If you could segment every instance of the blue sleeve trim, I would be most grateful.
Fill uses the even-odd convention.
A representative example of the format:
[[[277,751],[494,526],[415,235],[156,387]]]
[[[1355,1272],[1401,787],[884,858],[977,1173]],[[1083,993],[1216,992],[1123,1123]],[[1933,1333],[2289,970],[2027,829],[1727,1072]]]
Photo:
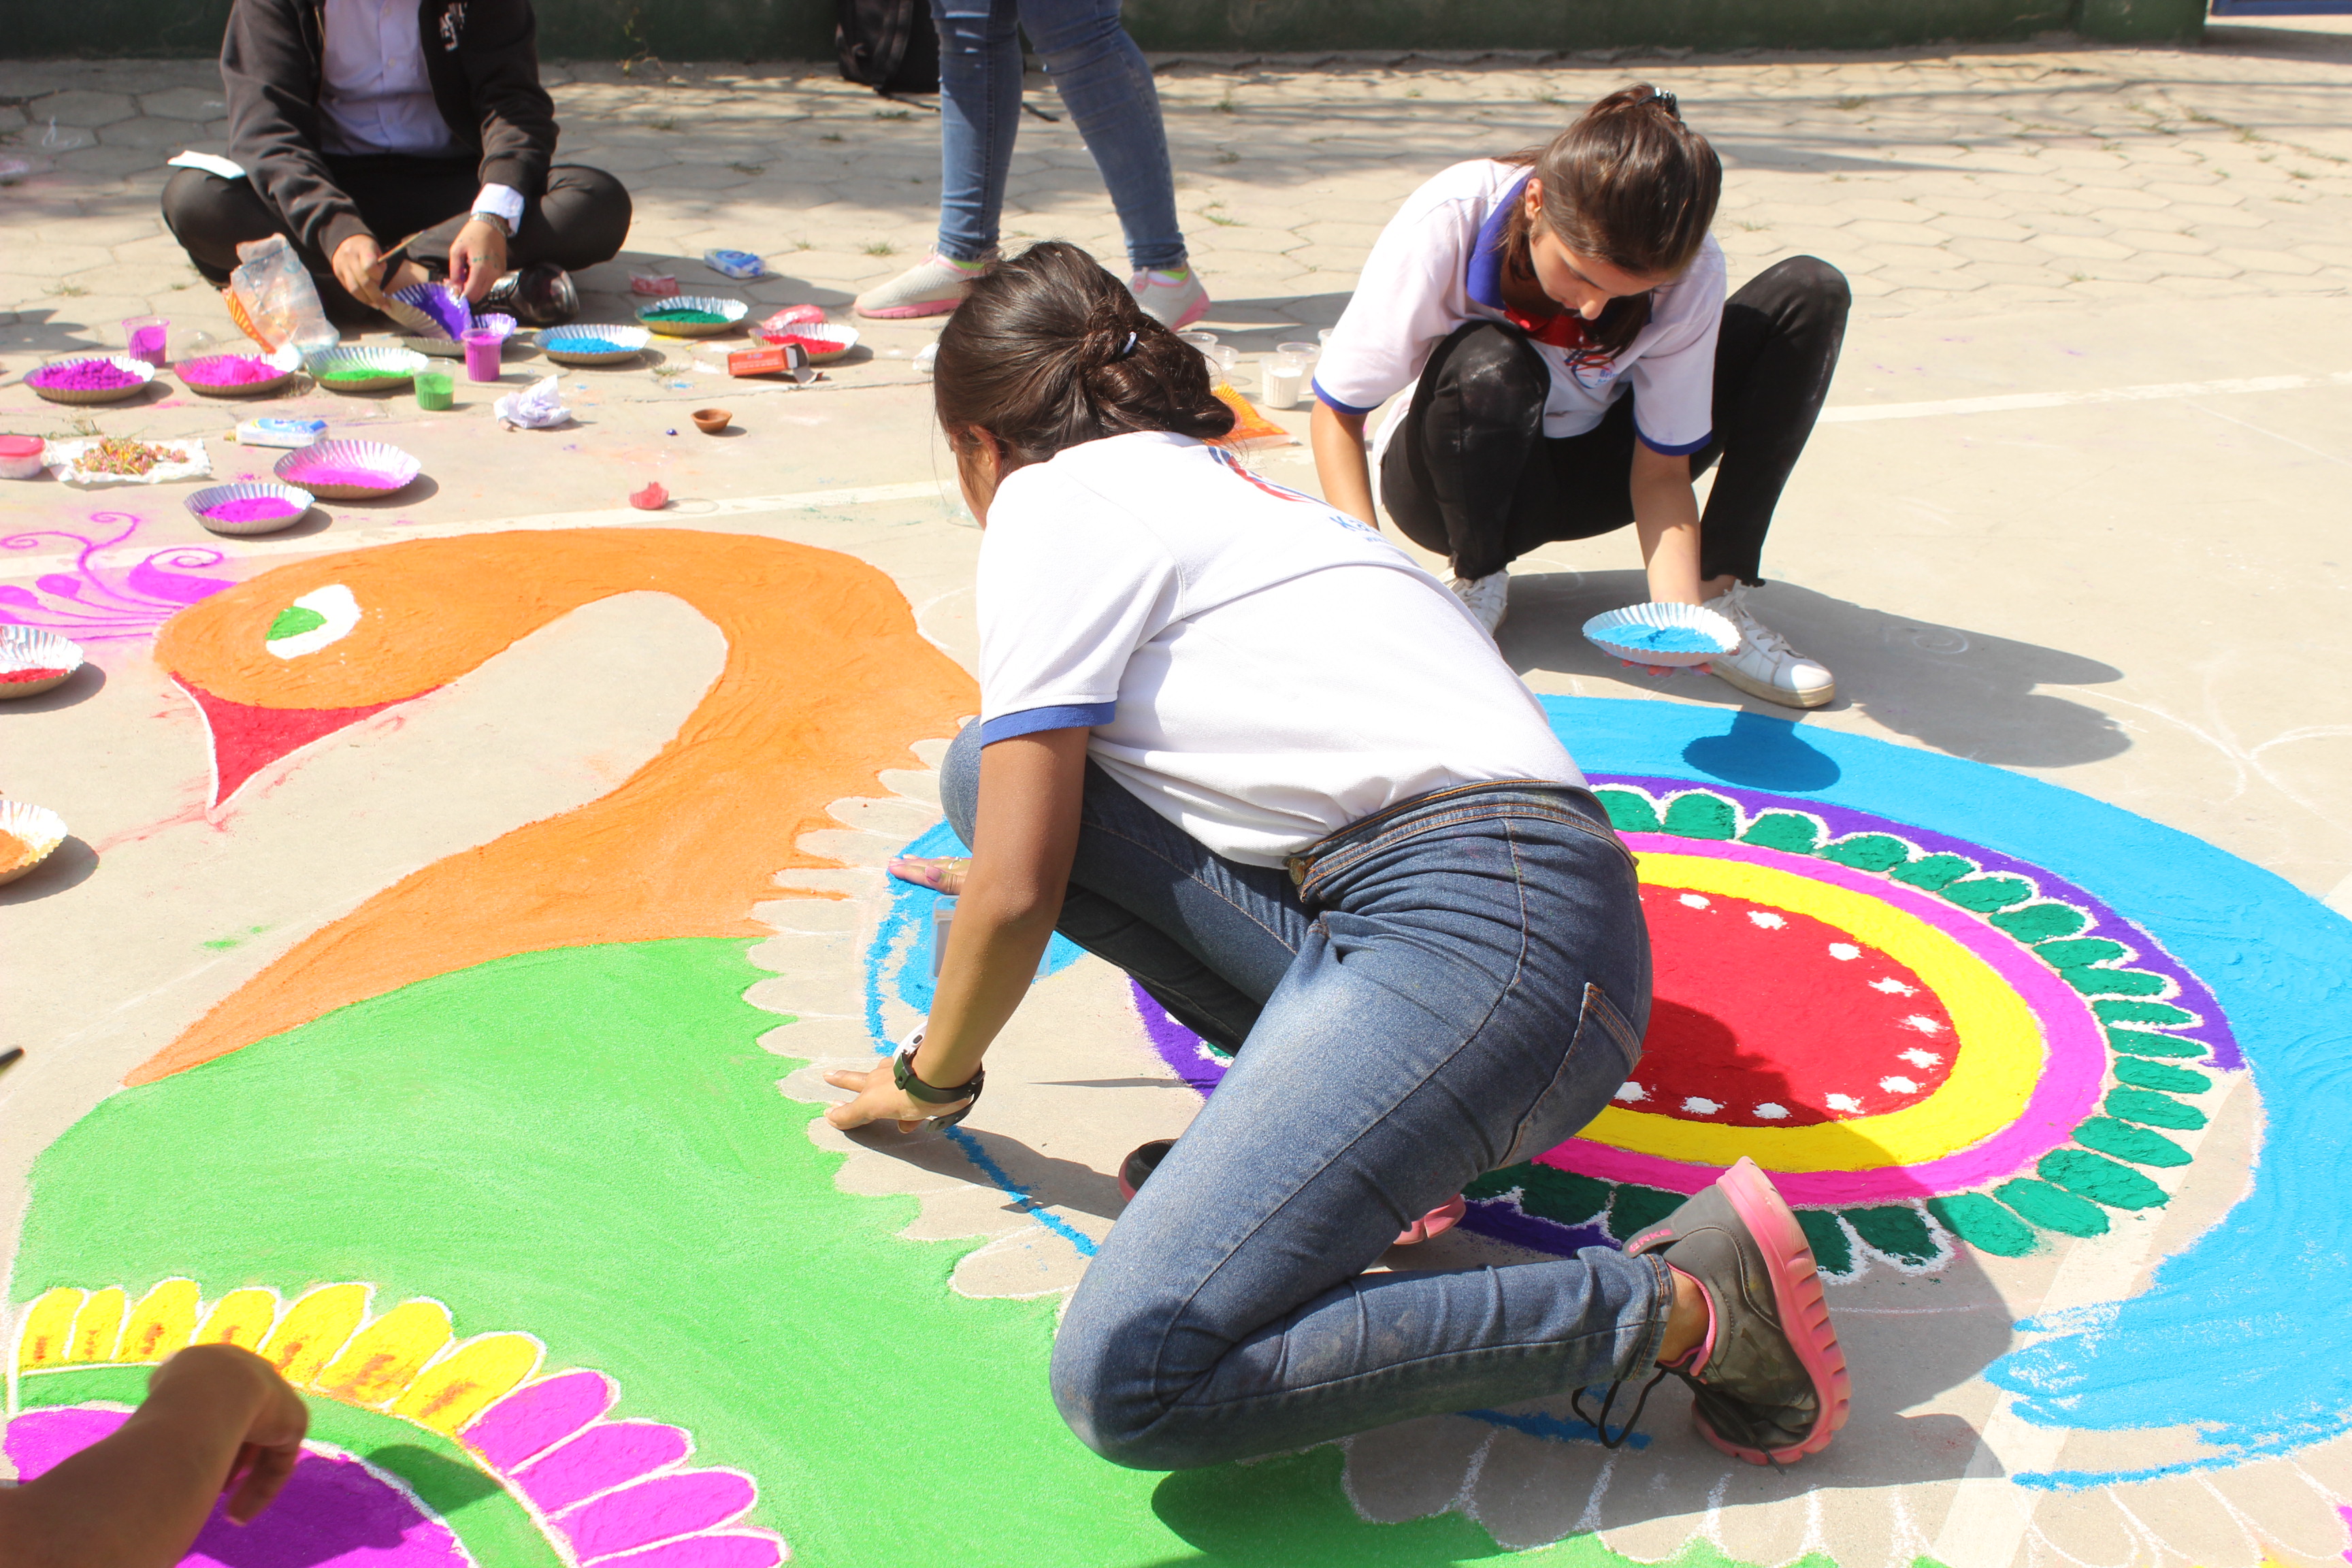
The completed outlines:
[[[1480,226],[1465,272],[1465,290],[1472,300],[1499,312],[1504,309],[1501,275],[1504,237],[1513,206],[1521,201],[1529,175],[1523,175],[1499,200]]]
[[[1366,417],[1375,411],[1378,405],[1360,407],[1345,403],[1332,395],[1320,385],[1319,382],[1309,382],[1315,395],[1318,400],[1337,412],[1357,417]]]
[[[1687,444],[1675,445],[1662,444],[1652,439],[1641,431],[1637,422],[1635,433],[1643,445],[1662,455],[1672,456],[1685,456],[1697,452],[1708,445],[1714,438],[1712,431]]]
[[[1117,702],[1093,704],[1055,706],[1029,710],[990,719],[982,722],[981,744],[984,747],[1003,740],[1042,731],[1069,728],[1091,728],[1110,722],[1116,715]]]

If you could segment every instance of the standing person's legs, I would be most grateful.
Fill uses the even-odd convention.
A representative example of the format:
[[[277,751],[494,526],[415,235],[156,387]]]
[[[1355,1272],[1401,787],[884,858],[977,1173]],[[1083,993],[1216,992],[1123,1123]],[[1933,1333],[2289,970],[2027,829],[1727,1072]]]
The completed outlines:
[[[1318,919],[1217,1092],[1121,1217],[1075,1295],[1055,1342],[1053,1378],[1056,1403],[1080,1439],[1116,1462],[1153,1469],[1209,1464],[1289,1448],[1413,1416],[1562,1394],[1632,1373],[1661,1352],[1675,1290],[1663,1260],[1591,1247],[1577,1258],[1497,1268],[1363,1275],[1402,1227],[1477,1175],[1552,1146],[1599,1113],[1638,1058],[1648,999],[1648,959],[1632,865],[1590,798],[1563,789],[1470,791],[1356,826],[1312,851],[1305,895]]]
[[[1503,571],[1514,558],[1548,542],[1590,537],[1624,526],[1633,517],[1628,480],[1633,435],[1629,400],[1621,399],[1592,432],[1561,440],[1545,437],[1543,416],[1551,382],[1549,367],[1521,332],[1498,323],[1473,322],[1455,330],[1429,357],[1396,433],[1388,438],[1381,470],[1381,500],[1392,521],[1416,544],[1448,556],[1457,578],[1473,581]]]
[[[1039,55],[1087,147],[1119,216],[1132,269],[1176,271],[1187,266],[1187,250],[1176,212],[1171,159],[1152,69],[1121,24],[1119,0],[1020,0],[1021,25]]]
[[[940,256],[969,264],[988,260],[997,248],[1002,205],[1021,113],[1023,70],[1016,0],[930,0],[940,39],[942,177],[940,222],[936,248]]]
[[[1850,287],[1835,267],[1808,255],[1778,262],[1731,295],[1725,306],[1716,361],[1713,407],[1714,440],[1694,462],[1694,474],[1718,463],[1702,522],[1701,579],[1730,574],[1749,584],[1760,582],[1760,552],[1780,497],[1817,420],[1840,354],[1851,298]]]

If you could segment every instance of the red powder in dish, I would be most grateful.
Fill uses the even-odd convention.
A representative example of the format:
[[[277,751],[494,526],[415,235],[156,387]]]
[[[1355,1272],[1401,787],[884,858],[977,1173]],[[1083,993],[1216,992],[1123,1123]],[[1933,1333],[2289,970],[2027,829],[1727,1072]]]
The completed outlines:
[[[18,684],[59,678],[68,673],[61,668],[50,668],[0,670],[0,684]]]
[[[219,521],[239,523],[295,517],[304,509],[283,497],[268,496],[233,500],[206,509],[205,515]]]
[[[104,360],[83,360],[39,367],[27,376],[27,381],[36,387],[71,391],[114,390],[140,384],[142,378]]]
[[[207,385],[246,385],[277,379],[286,373],[257,356],[222,355],[184,363],[178,368],[183,380]]]

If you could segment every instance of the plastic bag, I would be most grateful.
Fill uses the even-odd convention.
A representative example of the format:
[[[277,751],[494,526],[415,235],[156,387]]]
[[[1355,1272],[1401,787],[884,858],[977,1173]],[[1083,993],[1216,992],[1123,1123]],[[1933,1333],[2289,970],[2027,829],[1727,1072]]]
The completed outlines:
[[[232,312],[241,329],[264,347],[275,352],[291,342],[305,357],[339,345],[341,333],[327,319],[314,284],[289,242],[283,236],[272,235],[261,240],[243,243],[236,247],[241,264],[232,272],[230,289]]]
[[[545,428],[563,424],[572,416],[558,399],[558,376],[550,375],[523,391],[496,399],[494,409],[497,417],[510,426],[524,428]]]

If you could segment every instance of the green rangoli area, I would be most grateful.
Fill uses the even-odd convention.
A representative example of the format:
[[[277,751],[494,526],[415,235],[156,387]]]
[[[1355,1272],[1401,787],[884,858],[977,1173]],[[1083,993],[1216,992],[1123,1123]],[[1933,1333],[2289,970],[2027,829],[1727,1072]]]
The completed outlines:
[[[966,1245],[899,1239],[918,1200],[844,1194],[803,1129],[813,1111],[775,1088],[794,1065],[755,1044],[778,1020],[739,999],[759,977],[739,940],[684,940],[529,953],[420,983],[104,1102],[41,1157],[11,1297],[21,1303],[55,1286],[123,1285],[133,1300],[163,1278],[193,1278],[210,1300],[239,1285],[268,1285],[289,1299],[320,1280],[370,1280],[377,1310],[413,1296],[446,1302],[459,1336],[519,1330],[546,1342],[542,1374],[593,1366],[620,1385],[613,1417],[667,1422],[693,1434],[695,1466],[738,1468],[757,1480],[761,1501],[745,1522],[779,1531],[802,1564],[1069,1564],[1093,1568],[1209,1563],[1287,1568],[1437,1565],[1507,1555],[1459,1513],[1393,1526],[1363,1523],[1342,1493],[1338,1449],[1171,1477],[1117,1469],[1080,1447],[1053,1411],[1045,1384],[1053,1302],[965,1299],[947,1287]],[[396,1421],[312,1400],[320,1437],[368,1455],[403,1431],[429,1463],[416,1490],[432,1502],[455,1447]],[[26,1404],[131,1396],[132,1370],[94,1369],[28,1377]],[[1521,1559],[1557,1563],[1622,1563],[1590,1536]],[[902,1506],[910,1474],[950,1507]],[[478,1544],[477,1515],[499,1500],[482,1500],[449,1516]],[[544,1562],[518,1541],[485,1568]]]

